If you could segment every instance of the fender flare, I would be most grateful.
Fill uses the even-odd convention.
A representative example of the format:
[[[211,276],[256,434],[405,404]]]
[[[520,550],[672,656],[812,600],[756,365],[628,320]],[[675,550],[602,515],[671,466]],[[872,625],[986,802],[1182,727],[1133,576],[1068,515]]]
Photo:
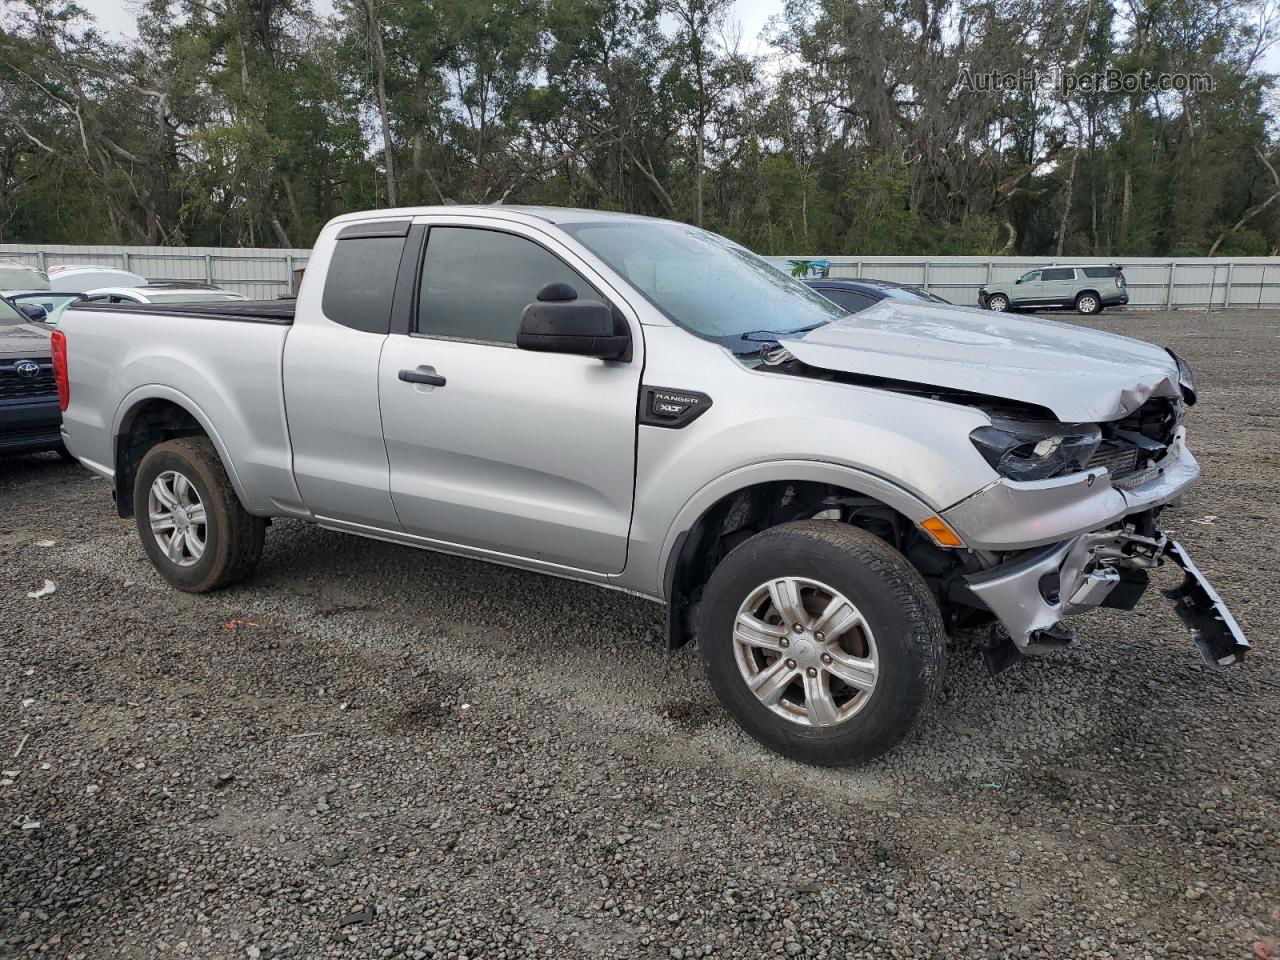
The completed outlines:
[[[150,400],[166,400],[182,408],[194,418],[213,444],[237,495],[242,502],[247,502],[245,490],[224,442],[208,416],[191,397],[172,387],[157,382],[134,387],[121,401],[113,417],[111,430],[114,479],[121,476],[120,464],[115,460],[118,456],[118,439],[129,427],[138,407]]]
[[[917,495],[882,477],[857,468],[824,461],[787,459],[768,461],[736,468],[705,484],[685,502],[669,526],[660,550],[654,582],[660,585],[663,601],[668,600],[670,577],[686,536],[706,512],[725,497],[744,489],[763,483],[785,481],[808,481],[831,484],[877,499],[916,523],[939,512]]]

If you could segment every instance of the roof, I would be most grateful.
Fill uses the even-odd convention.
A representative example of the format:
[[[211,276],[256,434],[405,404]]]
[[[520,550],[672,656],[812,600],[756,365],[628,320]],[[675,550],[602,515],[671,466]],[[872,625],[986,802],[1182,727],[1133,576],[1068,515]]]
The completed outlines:
[[[456,204],[446,205],[385,208],[341,215],[331,222],[344,224],[370,219],[394,219],[428,215],[455,214],[513,214],[556,224],[575,223],[590,221],[622,221],[665,222],[660,218],[626,213],[554,206],[487,204]]]

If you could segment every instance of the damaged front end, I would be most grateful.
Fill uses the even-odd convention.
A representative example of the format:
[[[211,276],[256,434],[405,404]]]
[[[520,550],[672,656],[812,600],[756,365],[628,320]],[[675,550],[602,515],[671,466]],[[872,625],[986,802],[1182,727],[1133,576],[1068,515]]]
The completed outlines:
[[[1009,637],[1003,643],[995,642],[986,650],[988,666],[996,673],[1022,655],[1036,655],[1076,643],[1075,636],[1063,619],[1100,607],[1132,610],[1148,586],[1150,571],[1171,560],[1184,570],[1184,579],[1178,587],[1161,592],[1172,601],[1207,664],[1220,667],[1240,662],[1250,646],[1231,613],[1180,545],[1155,527],[1155,511],[1128,517],[1124,523],[1020,554],[989,569],[966,576],[968,591],[996,616]]]

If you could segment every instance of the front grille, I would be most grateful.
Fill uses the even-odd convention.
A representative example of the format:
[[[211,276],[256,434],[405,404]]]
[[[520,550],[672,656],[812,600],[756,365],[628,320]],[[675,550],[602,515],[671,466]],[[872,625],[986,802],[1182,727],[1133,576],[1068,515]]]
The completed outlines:
[[[1138,460],[1138,450],[1136,446],[1128,446],[1117,443],[1103,442],[1098,449],[1087,463],[1088,468],[1107,468],[1113,478],[1122,478],[1136,471]]]
[[[33,358],[29,360],[16,360],[0,361],[0,400],[9,399],[32,399],[43,398],[56,394],[56,387],[51,360]],[[39,367],[38,373],[33,376],[22,375],[17,371],[24,363],[36,363]]]
[[[1085,467],[1107,467],[1113,479],[1121,479],[1145,470],[1165,457],[1174,438],[1181,415],[1181,401],[1169,398],[1152,398],[1132,414],[1120,420],[1102,424],[1103,440]]]

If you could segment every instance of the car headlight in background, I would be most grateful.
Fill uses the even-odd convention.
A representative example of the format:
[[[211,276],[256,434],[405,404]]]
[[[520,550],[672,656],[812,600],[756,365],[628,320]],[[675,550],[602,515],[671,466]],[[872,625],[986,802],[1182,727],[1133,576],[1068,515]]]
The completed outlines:
[[[1179,382],[1185,402],[1189,406],[1194,405],[1197,398],[1194,373],[1189,363],[1170,348],[1166,348],[1166,352],[1175,360],[1178,370]]]
[[[970,439],[987,462],[1001,475],[1010,479],[1025,481],[1047,479],[1080,471],[1090,459],[1101,441],[1101,430],[1096,424],[1072,424],[994,419],[991,426],[981,427],[971,432]]]

